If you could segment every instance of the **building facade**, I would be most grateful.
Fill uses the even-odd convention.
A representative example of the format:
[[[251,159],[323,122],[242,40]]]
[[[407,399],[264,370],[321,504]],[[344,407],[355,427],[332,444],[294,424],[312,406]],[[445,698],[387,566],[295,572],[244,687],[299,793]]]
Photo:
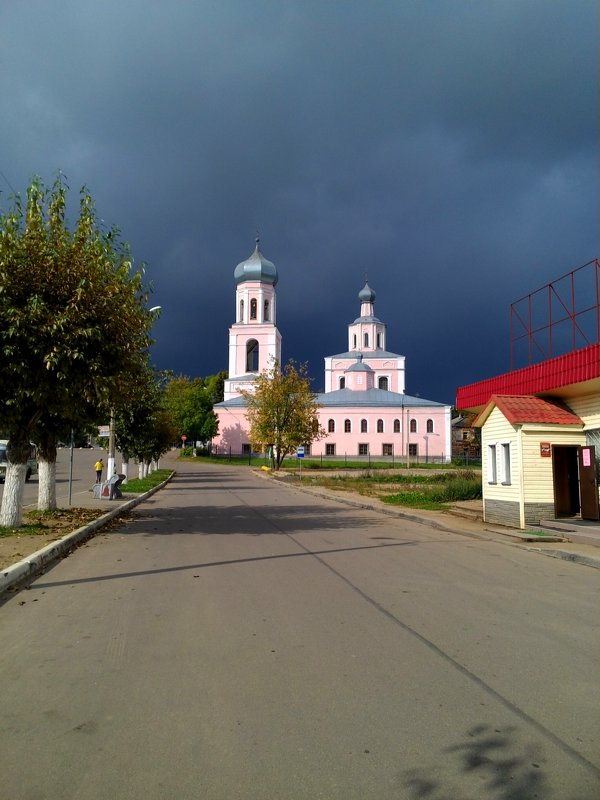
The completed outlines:
[[[458,389],[456,404],[459,409],[479,413],[473,424],[481,429],[483,510],[485,521],[522,528],[560,517],[577,517],[594,520],[599,518],[598,476],[600,468],[600,351],[597,343],[576,351]]]
[[[347,327],[348,350],[325,358],[325,391],[316,396],[320,423],[326,434],[325,438],[305,445],[305,455],[354,458],[409,459],[416,461],[451,461],[450,406],[405,394],[405,357],[387,350],[387,326],[374,315],[375,293],[367,282],[358,295],[360,306],[359,316]],[[239,389],[251,389],[254,377],[277,360],[281,364],[281,337],[275,325],[277,270],[261,253],[257,242],[256,249],[250,258],[238,265],[233,273],[236,286],[236,321],[229,329],[229,377],[225,385],[224,401],[214,406],[219,419],[219,434],[213,441],[213,449],[218,452],[245,453],[250,451],[244,402]]]

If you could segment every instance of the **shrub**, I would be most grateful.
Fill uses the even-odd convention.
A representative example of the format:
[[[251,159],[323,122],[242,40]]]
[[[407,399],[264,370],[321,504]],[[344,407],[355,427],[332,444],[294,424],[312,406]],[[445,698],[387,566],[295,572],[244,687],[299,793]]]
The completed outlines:
[[[442,486],[432,489],[431,494],[431,499],[437,502],[443,503],[448,502],[454,502],[478,499],[482,498],[482,489],[480,479],[474,477],[470,478],[457,476],[449,480]]]

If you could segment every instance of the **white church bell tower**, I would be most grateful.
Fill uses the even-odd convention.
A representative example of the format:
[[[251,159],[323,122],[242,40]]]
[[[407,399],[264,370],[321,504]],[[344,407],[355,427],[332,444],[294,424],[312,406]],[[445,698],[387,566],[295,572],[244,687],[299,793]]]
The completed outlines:
[[[236,285],[236,320],[229,330],[229,376],[224,385],[224,401],[229,400],[240,395],[240,390],[252,391],[254,379],[262,372],[269,369],[275,360],[281,363],[281,336],[276,326],[276,296],[275,289],[278,279],[276,267],[261,254],[257,237],[255,250],[249,258],[237,265],[234,272],[234,278]]]

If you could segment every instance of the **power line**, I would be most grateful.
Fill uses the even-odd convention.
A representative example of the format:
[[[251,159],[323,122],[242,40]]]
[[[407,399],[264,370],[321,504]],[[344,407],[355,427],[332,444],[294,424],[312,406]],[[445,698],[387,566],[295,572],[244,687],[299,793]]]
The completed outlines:
[[[14,194],[16,195],[17,193],[16,191],[8,179],[0,169],[0,175],[4,180]]]

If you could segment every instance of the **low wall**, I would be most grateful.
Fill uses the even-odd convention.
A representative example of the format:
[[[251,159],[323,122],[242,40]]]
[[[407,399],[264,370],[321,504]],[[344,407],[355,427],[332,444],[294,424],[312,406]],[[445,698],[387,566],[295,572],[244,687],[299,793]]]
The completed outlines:
[[[489,523],[493,523],[518,528],[520,528],[520,518],[519,503],[512,501],[489,499],[484,499],[483,505],[484,515],[484,520]]]
[[[538,525],[542,519],[553,519],[555,515],[554,507],[554,503],[524,503],[524,511],[525,523],[528,524]]]

